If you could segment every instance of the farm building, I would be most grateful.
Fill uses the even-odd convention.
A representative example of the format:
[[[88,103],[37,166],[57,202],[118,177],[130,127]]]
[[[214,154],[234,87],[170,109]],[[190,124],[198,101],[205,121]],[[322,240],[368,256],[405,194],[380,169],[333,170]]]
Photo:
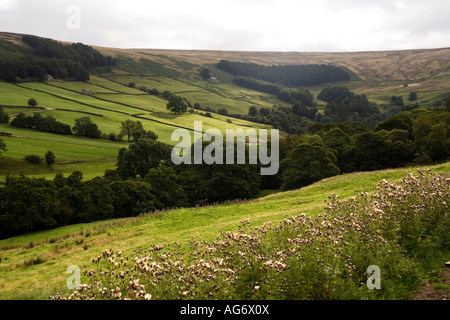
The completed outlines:
[[[83,89],[82,92],[83,94],[92,95],[93,93],[92,89]]]

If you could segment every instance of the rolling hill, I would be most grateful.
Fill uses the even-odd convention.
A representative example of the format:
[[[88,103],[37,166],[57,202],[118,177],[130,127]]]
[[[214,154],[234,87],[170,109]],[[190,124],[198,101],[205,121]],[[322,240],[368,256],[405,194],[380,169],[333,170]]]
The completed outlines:
[[[370,101],[376,102],[383,113],[394,112],[388,102],[393,95],[400,96],[406,101],[411,90],[418,94],[417,104],[423,108],[448,99],[450,84],[450,48],[423,50],[333,53],[198,51],[105,48],[93,46],[102,55],[114,57],[116,65],[91,67],[89,81],[63,80],[59,79],[37,82],[0,83],[0,105],[12,120],[20,113],[50,116],[72,126],[77,118],[89,116],[105,135],[118,133],[122,122],[126,120],[141,121],[145,130],[151,130],[157,134],[160,141],[174,145],[170,135],[176,128],[186,128],[192,132],[194,121],[202,120],[204,130],[215,127],[223,132],[227,129],[272,128],[271,124],[254,122],[244,119],[251,107],[275,110],[284,105],[291,106],[276,95],[239,87],[232,82],[234,76],[217,68],[218,61],[227,60],[267,65],[331,64],[350,71],[351,79],[347,81],[300,88],[309,90],[314,96],[319,112],[323,112],[324,102],[315,98],[327,86],[344,85],[357,94],[365,94]],[[271,195],[251,201],[238,201],[197,208],[170,210],[129,218],[74,225],[47,231],[28,234],[0,241],[0,299],[45,299],[57,291],[65,291],[68,265],[77,265],[84,269],[89,268],[91,259],[106,249],[122,250],[131,254],[157,243],[169,245],[182,241],[185,249],[191,240],[212,241],[223,231],[236,231],[242,220],[249,219],[252,226],[259,226],[267,222],[276,223],[297,214],[304,213],[312,217],[323,212],[324,201],[332,193],[348,198],[363,192],[373,193],[378,182],[384,179],[396,181],[413,171],[413,167],[380,171],[353,173],[326,179],[302,189]],[[124,140],[95,139],[77,136],[64,136],[0,124],[0,131],[7,147],[0,160],[0,180],[9,175],[24,174],[31,177],[43,177],[51,179],[58,173],[67,175],[79,169],[87,180],[102,175],[106,170],[115,168],[119,150],[130,145]],[[33,49],[21,41],[22,35],[0,32],[0,61],[14,57],[27,59],[33,56]],[[167,110],[165,92],[180,95],[191,103],[190,112],[182,115],[173,114]],[[32,165],[24,160],[25,156],[35,154],[43,156],[48,149],[56,153],[56,164],[49,168],[46,164]],[[449,162],[430,166],[433,170],[449,177]],[[199,76],[202,68],[208,68],[215,79],[204,80]],[[38,106],[32,107],[26,104],[31,97],[38,101]],[[83,89],[91,89],[88,95]]]
[[[266,65],[301,64],[330,64],[343,67],[351,72],[352,80],[332,85],[345,85],[357,94],[366,94],[371,101],[378,103],[384,112],[396,112],[388,105],[392,95],[401,95],[406,102],[410,92],[414,90],[418,95],[417,103],[421,106],[428,106],[437,101],[445,101],[449,94],[450,72],[450,48],[423,50],[336,53],[197,51],[141,49],[118,49],[93,46],[101,54],[115,58],[118,63],[113,67],[97,67],[90,70],[91,78],[89,82],[63,81],[57,79],[43,83],[22,83],[16,84],[0,83],[1,93],[0,104],[12,118],[21,111],[29,113],[36,111],[72,125],[75,119],[84,116],[90,116],[104,134],[118,133],[122,121],[128,119],[141,121],[145,129],[155,131],[162,142],[171,143],[170,136],[174,129],[181,127],[192,129],[194,120],[202,120],[205,128],[269,128],[267,126],[216,113],[219,109],[226,110],[229,114],[246,115],[250,107],[271,109],[275,105],[287,105],[275,95],[243,88],[232,83],[233,76],[217,68],[217,63],[222,59]],[[50,177],[57,172],[68,174],[78,169],[85,172],[86,178],[92,178],[113,167],[118,150],[124,146],[124,142],[95,141],[72,137],[64,139],[52,134],[43,134],[24,129],[15,129],[0,123],[0,130],[13,135],[5,138],[8,150],[0,161],[0,177],[10,173]],[[161,97],[142,92],[141,88],[155,89],[160,93],[167,91],[184,97],[193,104],[200,104],[202,109],[181,117],[170,113],[165,106],[167,102]],[[15,57],[29,57],[33,55],[33,49],[21,41],[23,35],[0,32],[0,59]],[[50,146],[58,152],[56,164],[52,170],[44,166],[31,166],[23,160],[24,156],[33,153],[44,154]],[[217,81],[202,81],[199,71],[206,66]],[[37,98],[40,108],[30,109],[26,105],[29,98]],[[322,89],[330,84],[306,88],[316,96]],[[93,90],[92,95],[81,94],[84,87]],[[213,118],[204,117],[205,110],[213,112]],[[88,152],[79,152],[85,146],[92,149]],[[320,112],[324,102],[317,101]]]
[[[378,183],[384,179],[395,183],[410,173],[416,174],[416,168],[404,168],[402,169],[355,173],[329,178],[302,189],[271,195],[250,201],[239,201],[205,207],[181,209],[158,212],[138,217],[75,225],[20,236],[0,241],[0,299],[45,299],[56,292],[66,292],[67,266],[77,265],[83,270],[88,270],[91,266],[91,259],[99,255],[104,250],[120,250],[129,255],[149,248],[154,244],[163,244],[169,247],[176,243],[181,243],[184,249],[188,246],[190,241],[214,241],[220,232],[233,231],[237,230],[242,220],[249,219],[252,226],[260,226],[267,222],[275,224],[279,221],[303,213],[311,217],[324,212],[324,201],[332,194],[337,194],[342,200],[364,192],[373,193]],[[435,172],[448,177],[450,170],[450,163],[427,167]]]

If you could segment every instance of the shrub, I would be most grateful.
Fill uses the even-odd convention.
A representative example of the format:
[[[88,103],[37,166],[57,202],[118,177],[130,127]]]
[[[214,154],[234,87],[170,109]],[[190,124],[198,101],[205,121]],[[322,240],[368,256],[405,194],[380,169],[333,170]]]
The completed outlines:
[[[110,133],[107,135],[107,139],[111,141],[116,141],[117,139],[117,135],[114,133]]]
[[[32,107],[36,107],[38,104],[38,103],[34,98],[30,98],[28,101],[28,105]]]
[[[41,163],[42,162],[42,158],[41,160],[40,156],[36,155],[28,155],[30,156],[25,156],[25,158],[24,159],[32,164],[35,164],[36,165]]]
[[[228,115],[228,110],[224,108],[220,108],[222,109],[218,109],[217,112],[218,114],[223,115]]]
[[[47,153],[45,155],[45,160],[46,164],[50,167],[51,165],[55,164],[56,158],[55,154],[51,151],[47,151]]]

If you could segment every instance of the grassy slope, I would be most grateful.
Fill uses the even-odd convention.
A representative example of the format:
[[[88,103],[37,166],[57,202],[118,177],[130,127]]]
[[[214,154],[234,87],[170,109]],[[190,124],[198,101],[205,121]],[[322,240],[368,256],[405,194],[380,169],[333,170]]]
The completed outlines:
[[[253,201],[193,209],[180,209],[141,217],[99,222],[69,226],[49,231],[34,233],[0,241],[0,299],[46,299],[49,294],[64,290],[67,277],[66,270],[68,266],[77,265],[83,270],[91,267],[90,259],[97,256],[105,249],[123,250],[127,254],[131,254],[134,249],[147,248],[154,243],[172,244],[176,241],[184,244],[191,239],[213,241],[220,231],[236,230],[241,220],[249,218],[252,225],[260,225],[268,221],[275,222],[299,213],[313,215],[323,211],[324,202],[331,193],[337,194],[342,198],[347,198],[362,192],[373,192],[378,182],[383,179],[395,181],[410,173],[415,171],[414,167],[401,169],[343,175],[327,179],[299,190],[274,194]],[[436,172],[450,174],[450,163],[429,167]],[[41,264],[25,265],[38,257],[42,260]]]
[[[157,133],[160,141],[171,144],[175,144],[171,139],[172,132],[179,127],[194,129],[194,121],[203,121],[203,130],[216,127],[225,133],[225,129],[245,129],[249,127],[264,128],[269,127],[234,118],[231,124],[227,122],[228,117],[215,114],[210,118],[195,114],[175,115],[167,110],[165,100],[108,80],[93,76],[89,83],[81,82],[51,81],[47,84],[39,83],[24,83],[17,85],[0,82],[0,105],[13,106],[24,106],[29,98],[34,98],[40,103],[38,108],[5,107],[6,112],[13,117],[20,112],[32,113],[41,112],[43,116],[49,115],[64,123],[73,125],[77,118],[89,116],[103,133],[119,133],[120,123],[125,120],[140,120],[146,130],[151,130]],[[4,138],[8,149],[0,160],[0,178],[4,178],[7,174],[24,174],[51,178],[58,172],[69,174],[76,170],[82,171],[87,179],[103,174],[105,170],[114,168],[114,161],[120,148],[128,146],[123,142],[114,142],[76,137],[71,136],[67,137],[30,130],[13,128],[4,124],[0,124],[0,131],[12,133],[14,137]],[[23,161],[24,156],[32,154],[44,155],[47,150],[52,150],[57,156],[56,165],[49,169],[45,165],[33,166]],[[82,88],[93,88],[94,96],[81,95]],[[206,92],[217,100],[226,100],[221,96]],[[258,99],[255,94],[246,99]]]

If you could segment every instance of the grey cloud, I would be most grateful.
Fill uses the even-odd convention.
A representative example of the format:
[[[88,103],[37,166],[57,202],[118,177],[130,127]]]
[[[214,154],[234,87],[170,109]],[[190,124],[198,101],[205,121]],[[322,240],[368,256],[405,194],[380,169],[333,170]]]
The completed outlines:
[[[220,19],[224,6],[231,6],[233,12],[246,8],[249,20],[261,23],[267,19],[267,24],[272,22],[266,17],[252,16],[253,9],[263,9],[266,14],[272,8],[282,8],[299,11],[298,20],[302,20],[302,6],[306,1],[233,0],[200,2],[193,0],[181,10],[177,8],[177,1],[166,0],[163,4],[159,1],[129,0],[125,2],[98,0],[42,0],[38,1],[16,0],[17,5],[12,10],[0,10],[0,31],[4,31],[33,34],[68,41],[78,41],[89,44],[117,47],[136,47],[159,48],[245,50],[301,50],[328,51],[332,49],[347,50],[341,47],[337,48],[334,39],[328,39],[322,36],[319,43],[302,43],[301,34],[295,39],[287,39],[284,44],[269,43],[262,30],[250,26],[240,27],[238,22],[232,16],[227,19]],[[332,23],[339,23],[339,14],[344,11],[353,11],[357,14],[368,14],[367,19],[371,18],[366,9],[374,5],[382,14],[383,24],[366,37],[380,37],[378,42],[389,48],[412,46],[419,48],[427,44],[419,42],[432,33],[450,34],[450,24],[448,18],[450,11],[450,2],[445,0],[376,0],[314,0],[323,4],[326,11],[336,16]],[[69,30],[66,24],[68,18],[67,7],[74,4],[81,8],[81,30]],[[317,15],[317,24],[328,23],[321,18],[324,12],[311,12],[306,14]],[[391,37],[392,34],[408,34],[400,43]],[[273,25],[273,34],[284,33],[277,25]],[[449,47],[444,38],[439,44]],[[314,24],[308,32],[314,32]],[[295,26],[295,22],[284,26]],[[403,7],[395,3],[404,3]],[[349,29],[348,33],[356,31]]]

